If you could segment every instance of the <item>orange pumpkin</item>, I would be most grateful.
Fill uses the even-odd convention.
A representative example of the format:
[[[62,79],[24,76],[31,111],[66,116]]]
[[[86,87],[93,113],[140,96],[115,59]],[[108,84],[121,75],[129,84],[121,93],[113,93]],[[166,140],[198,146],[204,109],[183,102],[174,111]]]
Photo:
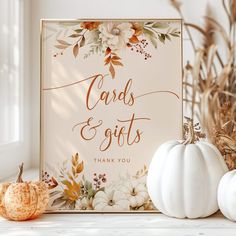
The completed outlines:
[[[16,183],[4,183],[0,184],[0,215],[7,219],[11,220],[20,221],[26,220],[33,219],[37,217],[45,211],[47,205],[49,200],[49,196],[47,187],[45,183],[41,181],[31,182],[25,182],[22,180],[23,168],[23,163],[19,168],[20,169]]]

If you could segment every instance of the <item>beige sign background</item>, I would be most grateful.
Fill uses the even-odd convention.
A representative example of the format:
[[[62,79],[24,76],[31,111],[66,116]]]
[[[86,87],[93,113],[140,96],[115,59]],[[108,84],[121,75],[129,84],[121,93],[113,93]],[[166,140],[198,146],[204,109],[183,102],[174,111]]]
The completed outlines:
[[[146,20],[83,20],[77,21],[43,20],[41,36],[41,176],[50,187],[50,200],[48,211],[60,212],[66,211],[91,212],[100,212],[155,211],[147,192],[145,181],[149,163],[155,151],[160,144],[168,140],[181,138],[182,132],[182,78],[181,71],[182,43],[181,20],[166,20],[150,19]]]

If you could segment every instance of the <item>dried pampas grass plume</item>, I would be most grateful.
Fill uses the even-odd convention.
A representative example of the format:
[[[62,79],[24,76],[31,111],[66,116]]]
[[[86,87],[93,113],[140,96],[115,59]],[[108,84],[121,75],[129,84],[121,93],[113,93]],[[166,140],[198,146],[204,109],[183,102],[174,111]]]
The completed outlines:
[[[213,24],[211,20],[208,19],[214,18],[214,15],[212,10],[209,4],[208,3],[206,10],[206,16],[210,18],[205,18],[204,25],[204,29],[205,33],[203,39],[203,45],[206,51],[208,50],[210,46],[216,43],[215,32],[216,31],[215,24]]]
[[[229,169],[236,169],[236,0],[222,0],[223,9],[228,19],[228,26],[222,25],[214,15],[210,6],[208,5],[206,13],[204,27],[191,23],[185,23],[185,28],[193,47],[195,54],[195,60],[193,64],[188,63],[184,70],[185,71],[183,80],[184,92],[184,99],[185,105],[189,107],[191,112],[191,118],[200,121],[201,125],[209,140],[216,145],[222,154]],[[199,32],[203,38],[202,45],[197,45],[192,36],[192,29]],[[184,19],[180,6],[180,2],[172,0],[171,3],[179,12],[181,17]],[[217,45],[218,37],[221,38],[222,45]],[[217,49],[221,47],[220,51]]]

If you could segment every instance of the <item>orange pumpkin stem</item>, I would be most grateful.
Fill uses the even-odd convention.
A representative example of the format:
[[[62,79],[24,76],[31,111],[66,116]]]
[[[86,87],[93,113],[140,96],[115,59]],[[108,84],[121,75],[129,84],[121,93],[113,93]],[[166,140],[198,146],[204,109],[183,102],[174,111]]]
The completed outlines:
[[[23,173],[23,169],[24,163],[22,163],[19,167],[19,171],[18,176],[16,182],[17,183],[23,183],[22,175]]]

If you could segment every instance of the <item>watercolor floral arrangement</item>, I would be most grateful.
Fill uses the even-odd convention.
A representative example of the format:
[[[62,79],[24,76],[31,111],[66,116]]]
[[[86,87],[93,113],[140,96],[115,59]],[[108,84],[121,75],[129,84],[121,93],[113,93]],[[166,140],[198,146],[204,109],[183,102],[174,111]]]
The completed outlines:
[[[147,51],[147,48],[150,42],[154,48],[157,48],[159,42],[164,44],[166,40],[171,41],[171,37],[180,37],[180,30],[177,28],[172,28],[168,22],[148,21],[150,22],[120,22],[116,21],[112,22],[102,22],[96,21],[94,22],[70,22],[62,24],[64,27],[69,28],[69,34],[64,36],[63,39],[57,39],[57,44],[54,46],[59,50],[54,55],[55,58],[64,54],[65,49],[71,48],[75,59],[78,55],[81,48],[87,45],[89,49],[87,53],[83,55],[85,59],[94,54],[100,54],[104,56],[104,65],[109,67],[109,71],[112,78],[115,78],[116,73],[115,70],[116,66],[123,66],[122,59],[118,54],[123,50],[129,50],[144,56],[144,61],[152,57]]]
[[[84,211],[88,210],[103,211],[127,211],[134,210],[132,211],[143,210],[155,210],[155,209],[149,197],[146,186],[145,177],[147,174],[147,167],[145,166],[140,170],[136,172],[134,176],[127,175],[121,176],[118,180],[107,185],[104,184],[107,182],[107,177],[105,173],[100,174],[94,173],[92,181],[91,180],[87,180],[83,174],[84,166],[83,161],[80,161],[79,154],[77,153],[72,156],[70,163],[68,160],[64,161],[59,173],[57,177],[51,176],[46,172],[43,173],[43,180],[47,184],[50,191],[50,196],[52,200],[49,207],[55,207],[60,210],[73,210]]]

